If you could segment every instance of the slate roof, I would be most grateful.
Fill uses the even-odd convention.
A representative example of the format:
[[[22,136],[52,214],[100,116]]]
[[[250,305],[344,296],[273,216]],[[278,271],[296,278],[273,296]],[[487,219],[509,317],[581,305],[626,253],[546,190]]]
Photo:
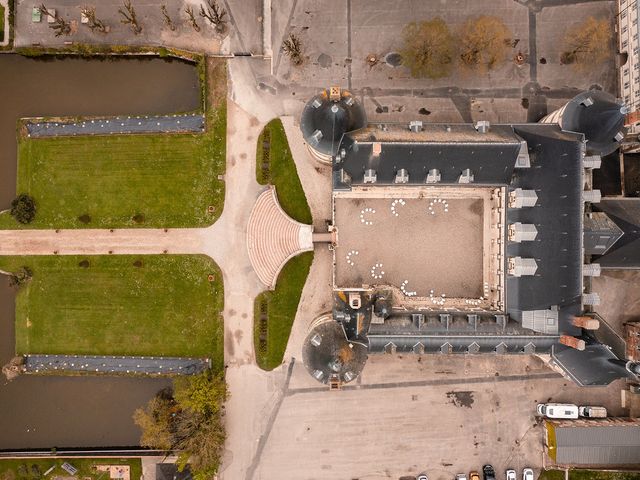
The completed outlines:
[[[604,199],[594,207],[608,215],[623,232],[622,236],[605,254],[594,260],[595,263],[599,263],[603,268],[640,268],[640,198],[625,198],[623,199]]]
[[[474,176],[474,184],[487,185],[505,185],[509,183],[520,148],[520,140],[509,125],[493,125],[488,133],[479,133],[471,124],[451,125],[426,124],[421,132],[410,132],[407,124],[386,124],[370,126],[353,134],[346,135],[341,148],[345,150],[345,158],[334,161],[334,172],[343,169],[351,178],[351,185],[363,184],[365,170],[372,169],[376,171],[378,184],[393,184],[398,169],[407,169],[409,177],[408,184],[424,184],[429,170],[438,169],[441,175],[440,184],[456,184],[463,170],[470,169]],[[381,151],[379,155],[373,155],[373,144],[381,141]],[[345,187],[339,184],[334,184],[335,188]]]
[[[580,312],[582,288],[582,226],[583,212],[582,191],[583,177],[581,135],[561,131],[557,125],[534,124],[514,126],[516,133],[528,142],[531,168],[516,169],[509,188],[535,189],[538,199],[536,206],[507,210],[507,223],[521,222],[535,225],[538,231],[536,241],[517,243],[508,242],[505,255],[536,259],[539,268],[534,276],[506,277],[507,309],[513,318],[520,319],[522,310],[546,309],[553,305],[558,306],[561,333],[579,334],[580,330],[569,324],[570,317]]]

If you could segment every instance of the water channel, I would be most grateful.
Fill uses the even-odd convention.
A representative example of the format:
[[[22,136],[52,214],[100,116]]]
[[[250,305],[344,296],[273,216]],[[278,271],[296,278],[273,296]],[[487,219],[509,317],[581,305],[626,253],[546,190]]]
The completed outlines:
[[[198,75],[192,65],[177,61],[169,62],[159,59],[86,60],[77,58],[30,59],[10,54],[0,54],[0,210],[8,208],[11,200],[15,196],[16,160],[16,122],[18,118],[28,116],[159,114],[195,110],[199,103]],[[132,412],[170,382],[162,379],[103,377],[50,377],[24,376],[7,383],[3,375],[0,379],[0,450],[38,448],[133,446],[138,444],[140,432],[131,419]],[[14,354],[14,294],[5,277],[0,277],[0,364],[5,364]]]

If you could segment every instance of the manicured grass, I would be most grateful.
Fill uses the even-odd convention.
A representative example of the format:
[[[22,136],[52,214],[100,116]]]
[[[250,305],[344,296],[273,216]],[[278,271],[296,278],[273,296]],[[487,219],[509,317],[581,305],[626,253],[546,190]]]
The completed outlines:
[[[256,176],[258,183],[263,185],[270,184],[275,186],[279,202],[283,209],[293,219],[306,224],[312,224],[312,217],[297,171],[288,143],[282,122],[278,119],[274,119],[266,125],[263,131],[258,138],[256,164]]]
[[[206,226],[211,224],[221,215],[224,199],[224,182],[217,177],[225,172],[226,148],[226,67],[224,63],[206,76],[208,81],[221,84],[207,87],[221,97],[217,102],[208,101],[207,132],[203,134],[164,134],[64,137],[42,139],[20,138],[18,146],[18,169],[17,192],[30,194],[36,200],[37,212],[35,220],[27,226],[20,225],[7,215],[0,215],[0,228],[107,228],[130,227],[185,227]],[[91,221],[83,223],[79,218],[83,217]],[[213,212],[208,211],[209,206],[215,207]]]
[[[109,480],[109,474],[104,472],[100,472],[92,468],[96,465],[130,465],[130,480],[139,480],[142,474],[141,460],[138,458],[115,458],[62,458],[32,459],[28,458],[22,459],[0,459],[0,479],[5,480],[37,480],[41,479],[43,474],[52,467],[56,467],[46,478],[52,478],[56,476],[60,476],[69,477],[69,474],[60,467],[65,461],[78,469],[77,478],[89,478],[93,480]]]
[[[291,259],[284,267],[278,277],[275,290],[261,293],[255,300],[254,317],[254,343],[257,364],[264,370],[271,370],[281,364],[298,307],[301,295],[313,258],[313,252],[306,252]]]
[[[211,358],[215,369],[221,368],[223,360],[223,288],[221,271],[209,257],[184,255],[152,256],[117,255],[113,256],[52,256],[0,257],[0,270],[15,271],[22,266],[29,266],[34,276],[18,290],[16,302],[16,353],[124,355],[145,355]],[[215,277],[211,283],[207,277],[210,273]]]
[[[610,472],[590,470],[585,470],[571,469],[569,472],[569,480],[640,480],[640,473],[636,472]],[[565,476],[564,471],[558,470],[546,470],[541,473],[539,480],[564,480]]]

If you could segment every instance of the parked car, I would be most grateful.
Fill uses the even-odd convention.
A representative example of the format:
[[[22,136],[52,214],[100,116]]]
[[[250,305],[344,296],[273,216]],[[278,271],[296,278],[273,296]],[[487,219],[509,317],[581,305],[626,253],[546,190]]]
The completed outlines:
[[[492,465],[488,464],[487,464],[483,466],[483,479],[486,480],[496,480],[495,473],[495,471]]]
[[[469,480],[480,480],[480,479],[479,475],[477,471],[471,471],[469,474]]]
[[[428,480],[428,478],[426,474],[424,473],[420,473],[416,478],[416,480]]]
[[[467,475],[462,473],[459,473],[458,475],[457,473],[455,479],[458,480],[467,480]]]
[[[516,471],[512,469],[507,469],[506,472],[506,480],[516,480]]]
[[[524,468],[523,471],[523,480],[534,480],[534,474],[532,469],[530,468]]]
[[[597,406],[579,406],[579,416],[587,418],[607,418],[607,411],[605,407]]]
[[[548,403],[546,404],[537,404],[537,413],[548,418],[555,419],[577,419],[579,416],[578,406],[571,404]]]

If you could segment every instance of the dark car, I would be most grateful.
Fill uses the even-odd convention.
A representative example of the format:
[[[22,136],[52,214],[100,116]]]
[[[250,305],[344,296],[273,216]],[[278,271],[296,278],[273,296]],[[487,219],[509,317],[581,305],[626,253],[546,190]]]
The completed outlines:
[[[483,466],[483,476],[484,480],[496,480],[495,473],[495,471],[492,465],[488,464]]]

